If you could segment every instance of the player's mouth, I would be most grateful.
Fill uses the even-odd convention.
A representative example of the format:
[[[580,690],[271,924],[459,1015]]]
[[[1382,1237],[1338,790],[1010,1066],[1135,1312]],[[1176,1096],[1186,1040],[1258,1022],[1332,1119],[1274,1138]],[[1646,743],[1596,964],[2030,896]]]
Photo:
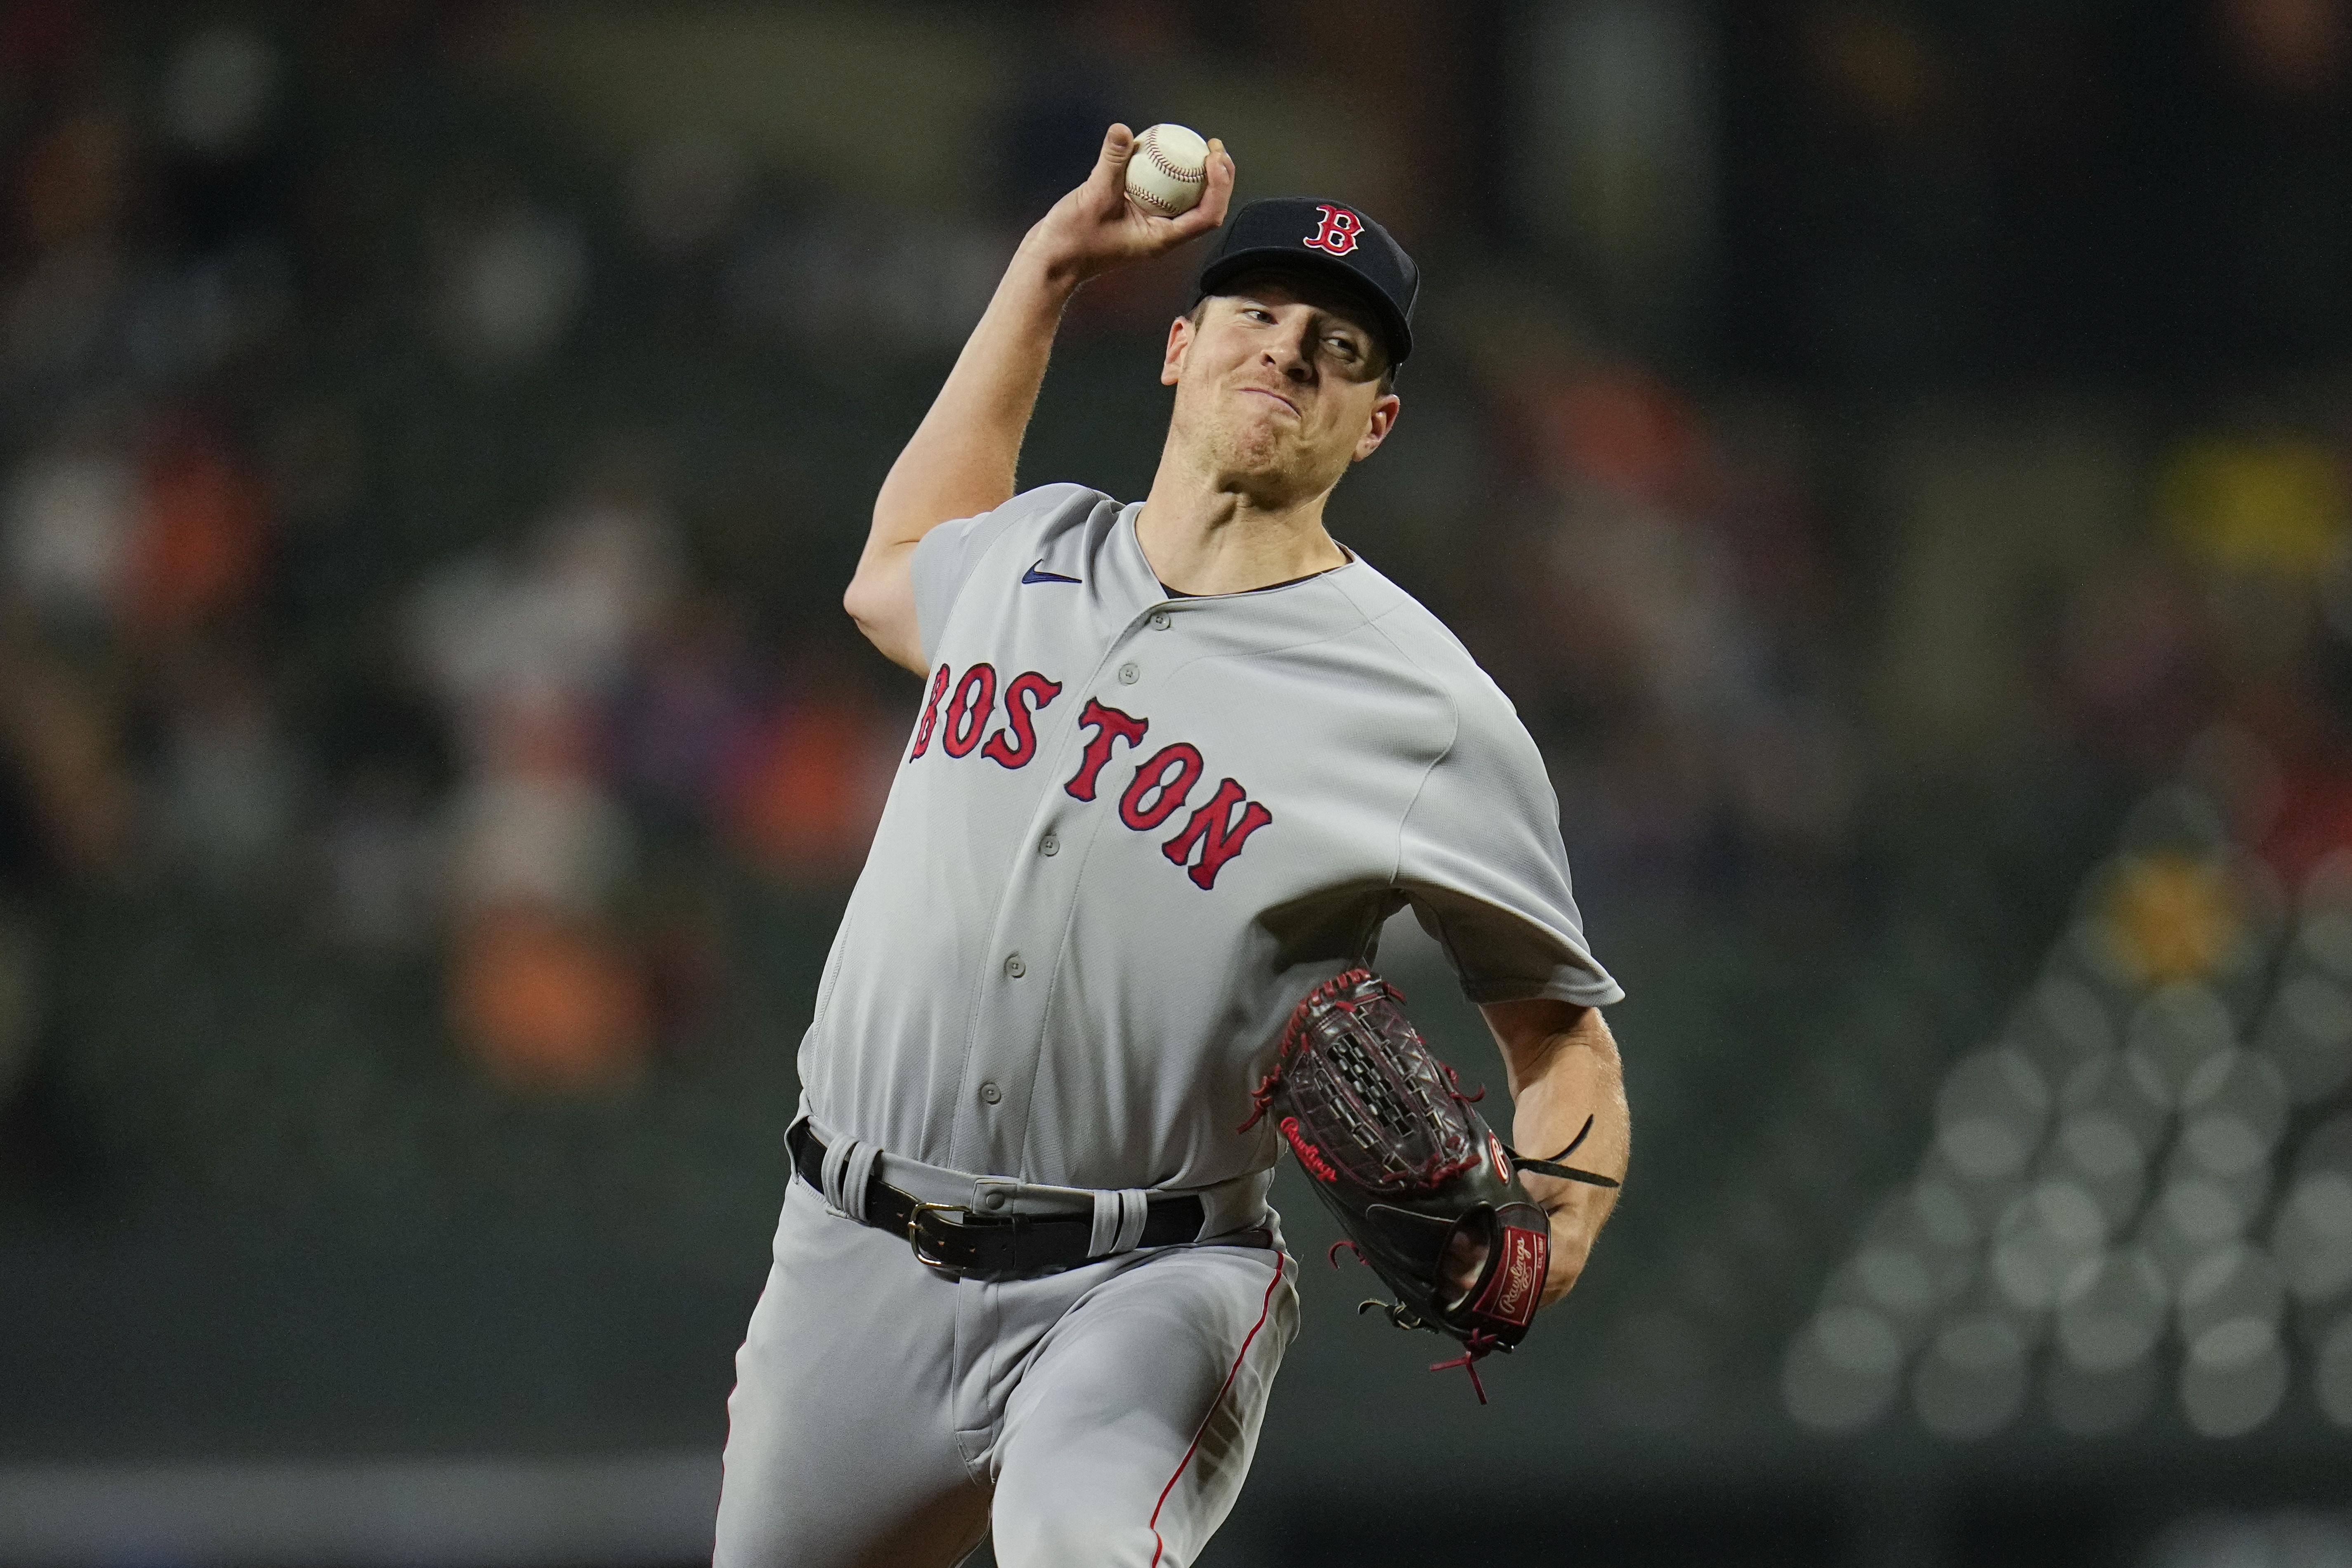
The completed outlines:
[[[1254,386],[1246,386],[1242,390],[1271,399],[1286,408],[1296,416],[1304,417],[1297,404],[1287,397],[1268,388]]]

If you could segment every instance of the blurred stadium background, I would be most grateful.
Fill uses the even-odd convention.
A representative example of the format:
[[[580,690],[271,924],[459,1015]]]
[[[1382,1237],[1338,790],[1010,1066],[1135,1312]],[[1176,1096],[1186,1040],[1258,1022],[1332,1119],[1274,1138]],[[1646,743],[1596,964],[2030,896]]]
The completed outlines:
[[[1511,693],[1549,757],[1592,930],[1633,995],[1617,1012],[1640,1135],[1633,1185],[1589,1280],[1477,1405],[1318,1267],[1251,1485],[1212,1563],[2337,1566],[2352,1561],[2352,29],[2345,0],[1102,0],[1086,5],[101,4],[0,3],[0,1563],[688,1563],[705,1552],[732,1350],[762,1275],[807,998],[916,699],[836,609],[873,491],[1028,221],[1082,170],[1104,122],[1179,120],[1228,138],[1244,195],[1342,193],[1395,227],[1431,278],[1400,437],[1334,500],[1335,529],[1444,616]],[[1189,262],[1097,285],[1072,310],[1024,472],[1140,494],[1165,418],[1152,359]],[[1491,1072],[1476,1022],[1407,931],[1387,956],[1457,1060]],[[1311,1204],[1288,1204],[1302,1256],[1328,1239]]]

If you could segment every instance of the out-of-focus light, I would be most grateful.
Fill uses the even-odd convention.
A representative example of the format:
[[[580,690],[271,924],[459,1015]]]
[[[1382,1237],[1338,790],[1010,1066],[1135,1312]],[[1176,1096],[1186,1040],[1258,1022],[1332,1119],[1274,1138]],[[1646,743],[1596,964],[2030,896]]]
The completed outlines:
[[[100,619],[108,613],[121,586],[126,553],[139,521],[135,475],[127,458],[113,451],[55,453],[30,458],[10,477],[5,499],[0,499],[0,563],[13,589],[46,610],[76,618]]]
[[[2321,1337],[2314,1370],[2314,1386],[2317,1401],[2325,1415],[2337,1426],[2352,1427],[2352,1311],[2338,1316]]]
[[[2219,1176],[2238,1176],[2266,1163],[2284,1127],[2288,1098],[2284,1078],[2272,1062],[2248,1052],[2228,1051],[2207,1058],[2191,1075],[2182,1091],[2182,1145],[2193,1161]]]
[[[2021,1172],[2034,1151],[2052,1098],[2041,1074],[2021,1051],[1996,1048],[1967,1058],[1954,1067],[1938,1094],[1936,1112],[1937,1146],[1959,1171],[1979,1180]]]
[[[2332,905],[2315,909],[2305,915],[2295,940],[2300,952],[2325,971],[2339,979],[2352,980],[2352,908]]]
[[[1959,1440],[1988,1436],[2011,1424],[2021,1411],[2027,1390],[2027,1342],[2016,1323],[2002,1314],[1986,1312],[1961,1319],[1937,1335],[1919,1363],[1913,1378],[1913,1407],[1922,1426],[1937,1435]]]
[[[2138,1226],[2138,1239],[2179,1289],[2193,1271],[2217,1255],[2235,1247],[2261,1210],[2268,1190],[2270,1171],[2266,1163],[2231,1177],[2218,1176],[2200,1165],[2176,1144],[2156,1196]]]
[[[2046,976],[2036,984],[2010,1025],[2009,1036],[2041,1064],[2049,1080],[2063,1085],[2081,1063],[2108,1054],[2115,1047],[2116,1020],[2097,991],[2078,978],[2062,973]]]
[[[1905,1190],[1881,1205],[1850,1260],[1832,1275],[1824,1290],[1823,1305],[1864,1303],[1885,1313],[1907,1336],[1922,1329],[1942,1305],[1959,1297],[1977,1276],[1975,1234],[1962,1213],[1958,1228],[1939,1230],[1919,1208],[1916,1192]]]
[[[2181,1281],[2178,1293],[2177,1312],[2182,1342],[2192,1344],[2215,1327],[2243,1320],[2258,1321],[2276,1327],[2284,1311],[2284,1289],[2277,1268],[2261,1249],[2241,1244],[2219,1248],[2190,1269]]]
[[[1863,1308],[1828,1309],[1812,1320],[1791,1344],[1782,1370],[1783,1405],[1799,1424],[1825,1432],[1850,1432],[1870,1425],[1884,1413],[1897,1390],[1902,1352],[1900,1341],[1884,1318]]]
[[[1916,1188],[1919,1201],[1935,1205],[1940,1211],[1939,1221],[1950,1235],[1969,1237],[1969,1246],[1979,1246],[2028,1185],[2023,1170],[1976,1173],[1960,1169],[1936,1145],[1931,1143],[1920,1165]]]
[[[2299,894],[2299,906],[2306,913],[2324,909],[2352,910],[2352,850],[2340,847],[2331,849],[2314,861],[2305,874]]]
[[[2098,1205],[2109,1232],[2127,1225],[2137,1212],[2145,1183],[2146,1150],[2128,1124],[2114,1112],[2095,1110],[2075,1112],[2062,1121],[2045,1168],[2052,1174],[2073,1179]]]
[[[2085,1372],[2102,1373],[2118,1372],[2147,1357],[2165,1330],[2170,1297],[2163,1274],[2143,1250],[2129,1247],[2085,1259],[2063,1286],[2055,1321],[2057,1344],[2066,1362]]]
[[[1866,1247],[1856,1255],[1853,1264],[1857,1280],[1870,1299],[1891,1313],[1913,1318],[1932,1309],[1937,1296],[1935,1279],[1927,1260],[1916,1251],[1904,1247],[1881,1246]]]
[[[2315,1511],[2292,1510],[2270,1513],[2195,1515],[2174,1525],[2159,1536],[2144,1559],[2145,1568],[2340,1568],[2352,1562],[2352,1530],[2342,1518]]]
[[[2041,1183],[2010,1207],[1999,1223],[1990,1261],[1992,1276],[2003,1295],[2016,1306],[2032,1310],[2053,1306],[2063,1287],[2084,1260],[2095,1256],[2106,1238],[2106,1220],[2095,1201],[2075,1183],[2053,1180]]]
[[[2193,1430],[2210,1438],[2242,1436],[2262,1426],[2277,1411],[2285,1389],[2288,1368],[2274,1324],[2252,1318],[2237,1318],[2215,1325],[2191,1341],[2181,1369],[2179,1393],[2183,1412]]]
[[[2200,980],[2239,967],[2246,958],[2249,934],[2242,889],[2234,884],[2226,863],[2217,857],[2165,851],[2125,856],[2112,868],[2095,922],[2119,972],[2139,985],[2160,987]]]
[[[2169,1106],[2178,1106],[2189,1082],[2205,1062],[2234,1047],[2234,1031],[2228,1009],[2211,989],[2197,984],[2172,984],[2148,997],[2136,1009],[2127,1030],[2126,1061],[2134,1080],[2153,1099]]]
[[[2329,1300],[2352,1286],[2352,1173],[2322,1167],[2298,1178],[2281,1205],[2273,1234],[2273,1246],[2287,1284],[2301,1298],[2311,1302]]]
[[[512,370],[533,363],[551,349],[568,328],[584,294],[587,268],[586,248],[574,226],[551,216],[519,207],[463,239],[450,253],[445,270],[441,305],[444,337],[458,362],[487,370]]]
[[[194,35],[173,55],[163,84],[161,120],[165,133],[184,145],[210,157],[227,157],[241,152],[257,139],[274,100],[278,65],[276,51],[265,37],[247,27],[222,24]]]
[[[1814,1334],[1830,1363],[1845,1371],[1871,1374],[1891,1373],[1899,1363],[1903,1353],[1898,1337],[1885,1317],[1864,1307],[1830,1308],[1819,1315],[1814,1323]]]
[[[2347,512],[2344,480],[2334,454],[2315,441],[2284,437],[2271,440],[2207,439],[2189,445],[2173,458],[2165,479],[2164,503],[2177,538],[2198,554],[2224,568],[2315,579],[2335,565]]]
[[[1951,1184],[1927,1177],[1913,1186],[1908,1201],[1926,1235],[1940,1247],[1957,1249],[1971,1248],[1981,1233],[1969,1206]]]
[[[2157,1147],[2169,1117],[2168,1106],[2127,1068],[2126,1058],[2120,1053],[2112,1053],[2084,1061],[2063,1084],[2060,1104],[2069,1120],[2078,1114],[2095,1112],[2113,1118],[2145,1154]]]
[[[2226,1184],[2203,1175],[2178,1174],[2167,1183],[2153,1209],[2159,1220],[2200,1252],[2221,1245],[2242,1234],[2252,1216]]]
[[[2279,1068],[2292,1098],[2296,1104],[2312,1104],[2329,1097],[2352,1075],[2352,997],[2338,982],[2318,973],[2305,973],[2290,977],[2279,989],[2267,1014],[2260,1036],[2261,1052]],[[2352,935],[2352,921],[2347,921],[2347,935]]]

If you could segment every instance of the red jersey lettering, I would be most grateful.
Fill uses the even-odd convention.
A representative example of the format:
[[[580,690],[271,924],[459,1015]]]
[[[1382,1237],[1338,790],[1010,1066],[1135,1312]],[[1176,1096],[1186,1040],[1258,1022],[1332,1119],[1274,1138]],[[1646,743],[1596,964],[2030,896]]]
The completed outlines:
[[[968,755],[978,744],[994,705],[996,677],[992,665],[983,662],[971,667],[958,684],[946,713],[946,727],[941,744],[949,755],[959,758]]]
[[[1065,785],[1067,794],[1082,802],[1096,799],[1097,777],[1108,761],[1115,742],[1124,742],[1131,746],[1139,744],[1150,726],[1147,721],[1089,699],[1079,716],[1079,725],[1096,731],[1084,749],[1079,767]]]
[[[1022,673],[1010,683],[1004,698],[1006,726],[990,737],[981,751],[982,755],[1009,769],[1024,766],[1036,754],[1034,713],[1050,704],[1062,689],[1062,685],[1034,671]]]
[[[950,678],[950,667],[944,662],[939,668],[932,682],[927,702],[919,721],[916,739],[908,761],[921,757],[928,750],[933,735],[941,700],[947,690]]]
[[[1248,837],[1272,821],[1271,813],[1260,804],[1247,799],[1243,786],[1230,777],[1223,780],[1213,797],[1195,811],[1179,834],[1163,845],[1163,853],[1171,863],[1183,868],[1197,847],[1201,859],[1187,873],[1200,889],[1211,889],[1223,866],[1240,852]]]
[[[1164,748],[1140,765],[1119,802],[1119,816],[1127,826],[1139,832],[1156,828],[1181,805],[1201,776],[1204,764],[1201,752],[1187,742],[1176,742]],[[1149,805],[1144,805],[1147,796],[1154,797]]]

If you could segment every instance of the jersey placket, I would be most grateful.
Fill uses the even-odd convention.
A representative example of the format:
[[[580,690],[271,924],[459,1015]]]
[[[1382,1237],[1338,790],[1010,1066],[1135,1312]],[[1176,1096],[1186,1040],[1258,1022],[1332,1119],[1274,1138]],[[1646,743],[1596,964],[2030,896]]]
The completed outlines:
[[[1101,655],[1085,684],[1069,695],[1078,700],[1057,720],[1050,750],[1042,751],[1037,764],[1046,767],[1027,831],[1013,849],[1006,887],[992,926],[989,965],[981,975],[952,1143],[954,1164],[971,1170],[1020,1174],[1028,1142],[1030,1117],[1059,969],[1096,837],[1118,799],[1105,783],[1126,755],[1116,748],[1097,770],[1093,800],[1074,799],[1067,787],[1078,773],[1095,732],[1079,720],[1089,700],[1132,715],[1137,693],[1146,686],[1145,662],[1138,648],[1147,634],[1172,629],[1172,608],[1162,601],[1137,609]]]

